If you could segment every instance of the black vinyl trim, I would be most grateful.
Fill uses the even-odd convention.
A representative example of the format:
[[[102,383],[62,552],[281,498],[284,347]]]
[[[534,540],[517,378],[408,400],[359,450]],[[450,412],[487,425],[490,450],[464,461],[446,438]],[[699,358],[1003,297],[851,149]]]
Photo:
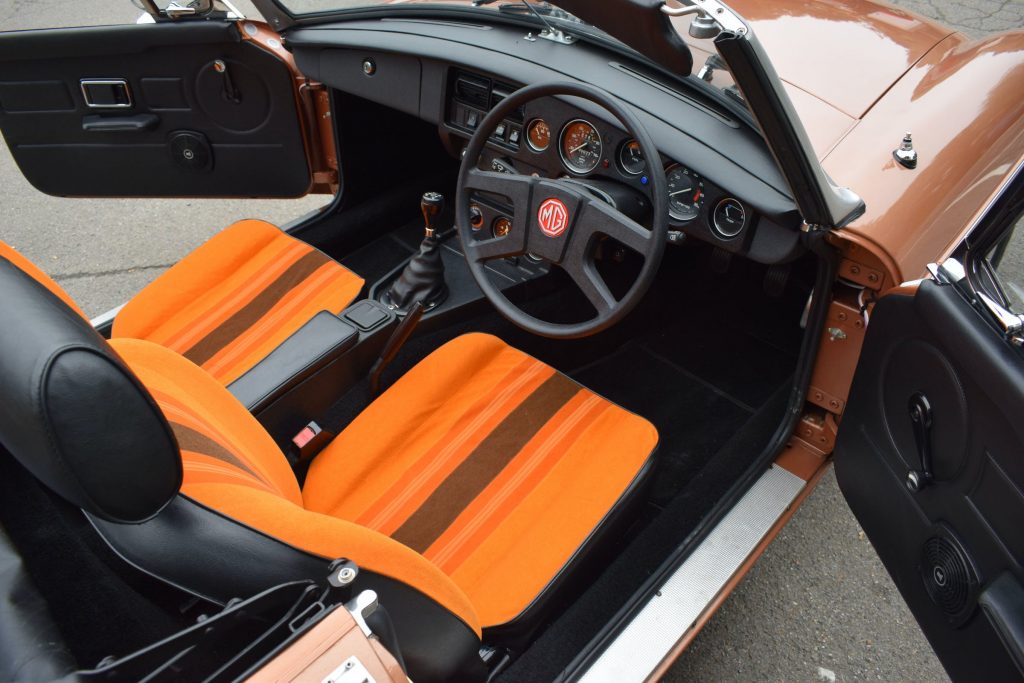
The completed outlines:
[[[245,598],[282,583],[305,579],[321,582],[327,577],[330,559],[316,556],[243,524],[180,493],[161,514],[147,523],[135,525],[115,524],[87,515],[94,528],[115,553],[135,568],[183,591],[221,605],[236,597]],[[353,591],[374,590],[393,619],[403,657],[415,681],[481,680],[486,673],[478,654],[480,641],[473,630],[460,618],[417,589],[385,575],[362,569],[352,587]]]

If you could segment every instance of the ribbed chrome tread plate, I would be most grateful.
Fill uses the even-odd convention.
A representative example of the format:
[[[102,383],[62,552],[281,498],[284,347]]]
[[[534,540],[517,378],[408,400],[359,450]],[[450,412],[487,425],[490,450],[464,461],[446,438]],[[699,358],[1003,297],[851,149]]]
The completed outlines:
[[[666,656],[744,562],[805,486],[806,482],[785,469],[772,465],[724,517],[692,554],[668,579],[611,644],[579,679],[587,683],[644,681]]]

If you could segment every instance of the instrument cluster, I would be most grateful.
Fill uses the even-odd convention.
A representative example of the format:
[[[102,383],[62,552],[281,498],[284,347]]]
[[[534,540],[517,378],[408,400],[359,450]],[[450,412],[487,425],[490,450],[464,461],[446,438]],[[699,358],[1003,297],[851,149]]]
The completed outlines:
[[[740,251],[752,230],[752,211],[740,200],[680,161],[660,156],[653,164],[647,158],[640,144],[617,126],[579,110],[566,101],[555,98],[543,98],[529,103],[491,134],[488,154],[490,167],[503,172],[530,173],[546,177],[564,177],[605,182],[610,180],[627,185],[650,196],[650,173],[664,173],[667,181],[670,222],[670,242],[682,242],[687,235],[718,244],[731,251]],[[481,92],[475,95],[468,86],[467,75],[460,71],[455,79],[449,104],[447,122],[451,128],[472,134],[487,113],[482,104],[494,105],[495,92],[500,97],[513,90],[511,86],[493,86],[488,97]]]

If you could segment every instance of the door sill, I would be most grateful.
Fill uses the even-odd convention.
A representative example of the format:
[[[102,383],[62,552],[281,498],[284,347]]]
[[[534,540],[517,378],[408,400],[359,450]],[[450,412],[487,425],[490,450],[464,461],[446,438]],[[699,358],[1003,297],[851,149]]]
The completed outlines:
[[[698,618],[722,590],[794,501],[808,482],[773,464],[754,484],[706,537],[687,559],[667,578],[595,661],[577,680],[585,682],[614,680],[624,682],[646,680],[659,666]]]

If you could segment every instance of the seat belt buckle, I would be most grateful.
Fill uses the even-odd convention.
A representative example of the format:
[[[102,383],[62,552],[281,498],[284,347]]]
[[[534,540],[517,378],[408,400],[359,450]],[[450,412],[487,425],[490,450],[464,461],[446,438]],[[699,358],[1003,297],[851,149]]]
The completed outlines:
[[[292,444],[290,450],[294,463],[300,463],[312,458],[322,451],[335,436],[332,432],[322,429],[315,421],[311,421],[296,434],[291,440]]]

